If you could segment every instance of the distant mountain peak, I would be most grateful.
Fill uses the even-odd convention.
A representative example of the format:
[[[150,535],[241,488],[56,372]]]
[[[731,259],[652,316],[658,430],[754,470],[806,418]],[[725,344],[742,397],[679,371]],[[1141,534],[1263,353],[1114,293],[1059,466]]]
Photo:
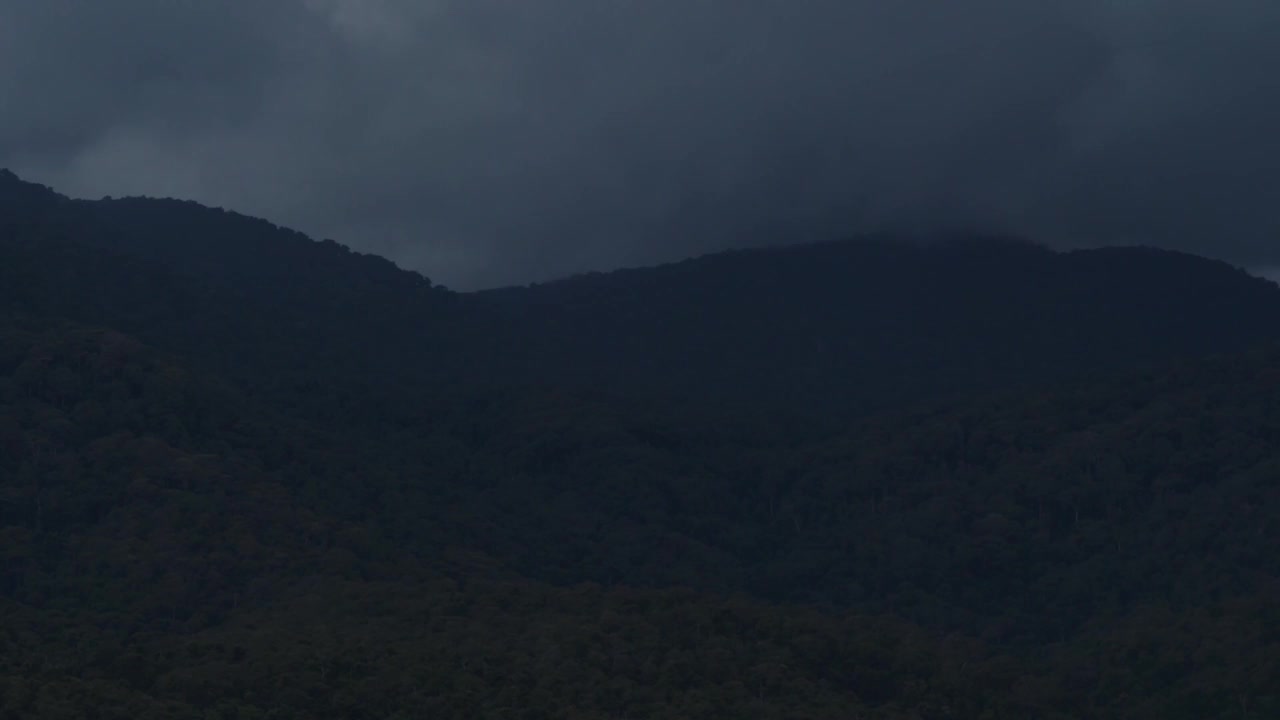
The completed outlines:
[[[0,168],[0,209],[7,215],[26,212],[36,209],[40,212],[46,212],[67,199],[48,186],[24,180],[8,168]]]
[[[52,196],[64,197],[51,187],[25,179],[7,168],[0,168],[0,189],[5,191],[38,192]]]
[[[0,168],[0,186],[6,185],[11,186],[38,187],[52,192],[52,189],[42,185],[25,180],[8,168]]]

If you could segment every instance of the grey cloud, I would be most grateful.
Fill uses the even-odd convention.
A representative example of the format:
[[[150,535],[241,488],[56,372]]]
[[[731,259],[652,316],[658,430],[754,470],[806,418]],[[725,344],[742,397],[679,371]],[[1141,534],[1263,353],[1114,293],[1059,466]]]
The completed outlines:
[[[1280,88],[1268,71],[1280,65],[1280,5],[1259,0],[1100,2],[783,0],[187,0],[0,0],[0,102],[17,111],[0,114],[0,164],[77,195],[170,194],[235,208],[390,257],[452,286],[476,287],[670,259],[729,246],[824,239],[863,231],[968,227],[1021,233],[1067,245],[1138,242],[1188,249],[1257,266],[1280,264],[1275,207],[1280,207]]]

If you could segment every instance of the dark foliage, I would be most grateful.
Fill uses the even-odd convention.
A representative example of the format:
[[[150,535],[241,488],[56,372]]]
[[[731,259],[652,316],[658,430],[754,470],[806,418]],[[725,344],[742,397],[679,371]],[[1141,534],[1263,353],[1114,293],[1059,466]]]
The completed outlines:
[[[244,217],[173,200],[74,201],[0,173],[0,718],[473,718],[1272,718],[1280,714],[1280,349],[1280,289],[1214,261],[1141,248],[1059,254],[1025,243],[992,238],[916,244],[875,240],[720,255],[679,264],[476,295],[456,295],[386,262]]]
[[[1002,389],[1164,363],[1174,358],[1249,348],[1260,339],[1275,339],[1280,325],[1280,291],[1270,283],[1223,264],[1188,255],[1141,248],[1056,253],[1034,244],[1000,238],[962,237],[939,243],[873,238],[811,246],[730,252],[657,268],[585,276],[541,286],[485,292],[478,299],[513,320],[537,373],[564,383],[630,390],[727,405],[735,410],[761,407],[795,416],[842,420],[880,410],[981,389]]]

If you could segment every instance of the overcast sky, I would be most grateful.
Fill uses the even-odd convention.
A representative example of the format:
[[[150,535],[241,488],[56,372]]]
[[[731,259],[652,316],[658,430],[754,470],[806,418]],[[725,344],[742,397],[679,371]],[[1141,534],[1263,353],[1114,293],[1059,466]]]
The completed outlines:
[[[867,231],[966,228],[1019,233],[1061,245],[1145,243],[1196,251],[1252,267],[1280,264],[1280,7],[1278,0],[892,0],[0,0],[0,165],[77,197],[140,194],[188,198],[253,214],[392,259],[459,290],[543,279],[575,272],[668,260],[730,246],[820,240]]]

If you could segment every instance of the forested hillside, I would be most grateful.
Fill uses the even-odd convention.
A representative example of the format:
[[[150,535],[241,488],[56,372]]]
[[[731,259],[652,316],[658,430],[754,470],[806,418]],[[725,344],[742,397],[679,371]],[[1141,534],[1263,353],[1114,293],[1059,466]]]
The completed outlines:
[[[1030,244],[994,239],[911,244],[876,240],[713,256],[685,263],[476,295],[452,293],[391,265],[251,219],[176,201],[79,201],[0,175],[0,718],[45,718],[955,718],[1265,719],[1280,716],[1280,327],[1280,288],[1217,262],[1146,249],[1056,253]]]
[[[816,245],[734,251],[661,267],[585,276],[539,286],[484,292],[477,298],[512,320],[536,368],[557,381],[634,390],[707,402],[840,419],[969,391],[1032,386],[1042,381],[1084,377],[1201,354],[1246,349],[1261,339],[1275,339],[1280,325],[1280,288],[1227,265],[1193,256],[1145,248],[1118,248],[1060,253],[1023,241],[997,237],[970,236],[938,239],[869,238]]]
[[[241,215],[188,202],[143,198],[76,201],[8,174],[0,177],[0,241],[7,259],[1,289],[19,308],[116,328],[253,384],[321,382],[365,395],[380,393],[379,406],[410,394],[459,385],[587,390],[622,400],[676,405],[681,413],[753,414],[827,431],[865,414],[980,391],[1025,387],[1250,347],[1280,337],[1280,287],[1220,262],[1167,251],[1137,248],[1058,253],[1028,242],[998,237],[915,239],[869,237],[825,244],[722,253],[667,266],[584,276],[538,286],[467,294],[453,293],[383,260]]]

